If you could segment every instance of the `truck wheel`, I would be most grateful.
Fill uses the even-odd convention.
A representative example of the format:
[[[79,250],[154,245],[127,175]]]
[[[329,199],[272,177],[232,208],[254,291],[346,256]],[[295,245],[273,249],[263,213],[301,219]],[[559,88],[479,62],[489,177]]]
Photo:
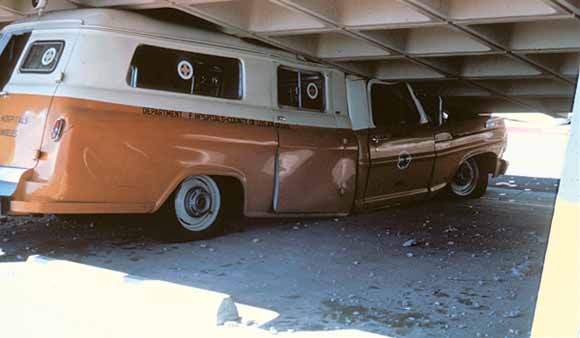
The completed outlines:
[[[464,199],[477,198],[481,197],[486,192],[488,184],[489,175],[482,171],[477,161],[472,158],[461,164],[452,181],[449,186],[449,191],[453,197]]]
[[[189,178],[182,182],[174,196],[174,199],[169,204],[175,217],[171,229],[158,229],[163,231],[168,230],[172,240],[195,240],[213,237],[223,233],[223,229],[222,218],[223,218],[222,197],[220,189],[216,182],[211,178],[207,176],[195,176]]]

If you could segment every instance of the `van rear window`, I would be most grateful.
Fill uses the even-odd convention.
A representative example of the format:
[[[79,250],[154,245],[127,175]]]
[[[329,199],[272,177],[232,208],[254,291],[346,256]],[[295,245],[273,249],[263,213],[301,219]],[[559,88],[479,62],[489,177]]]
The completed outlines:
[[[53,72],[58,64],[61,55],[65,45],[64,41],[38,41],[33,43],[29,49],[25,59],[21,66],[20,71],[24,73],[49,73]]]
[[[132,60],[128,76],[128,82],[132,87],[198,95],[230,99],[242,99],[241,63],[238,59],[189,52],[144,45],[138,47]]]

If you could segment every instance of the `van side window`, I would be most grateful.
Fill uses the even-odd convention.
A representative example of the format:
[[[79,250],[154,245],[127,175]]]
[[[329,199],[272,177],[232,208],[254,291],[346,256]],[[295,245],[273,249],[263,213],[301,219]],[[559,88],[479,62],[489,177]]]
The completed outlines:
[[[20,68],[21,73],[52,73],[57,66],[65,44],[64,41],[35,41],[30,47],[25,59]]]
[[[373,120],[376,127],[393,127],[416,126],[420,124],[420,115],[406,85],[403,83],[395,85],[375,84],[371,86],[371,100]]]
[[[18,61],[27,43],[31,33],[25,33],[18,35],[4,34],[0,40],[0,91],[4,88],[10,79]]]
[[[238,59],[189,52],[144,45],[137,48],[131,63],[127,80],[132,87],[198,95],[230,99],[242,99],[241,63]]]
[[[277,72],[278,76],[278,102],[280,106],[293,107],[303,110],[310,110],[322,112],[325,110],[325,81],[323,73],[289,69],[285,67],[279,67]]]

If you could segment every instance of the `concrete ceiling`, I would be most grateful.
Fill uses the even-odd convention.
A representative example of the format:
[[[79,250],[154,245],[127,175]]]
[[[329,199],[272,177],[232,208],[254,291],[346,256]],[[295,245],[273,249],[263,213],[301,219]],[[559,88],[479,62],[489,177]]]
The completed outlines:
[[[84,6],[144,9],[171,7],[216,24],[230,34],[257,39],[317,61],[333,64],[351,73],[387,80],[409,80],[429,92],[447,96],[451,102],[482,111],[539,111],[551,113],[570,111],[580,62],[580,0],[295,0],[73,0],[49,0],[49,10],[74,7],[73,3]],[[0,0],[0,21],[9,21],[31,12],[30,1]]]

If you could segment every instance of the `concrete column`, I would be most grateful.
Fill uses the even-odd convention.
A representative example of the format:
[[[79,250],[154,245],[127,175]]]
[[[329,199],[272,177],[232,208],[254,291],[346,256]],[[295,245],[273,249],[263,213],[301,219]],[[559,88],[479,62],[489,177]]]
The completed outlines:
[[[571,133],[566,155],[565,163],[550,233],[533,325],[532,337],[538,338],[542,337],[557,338],[561,337],[580,338],[580,85],[577,84],[573,113]]]

